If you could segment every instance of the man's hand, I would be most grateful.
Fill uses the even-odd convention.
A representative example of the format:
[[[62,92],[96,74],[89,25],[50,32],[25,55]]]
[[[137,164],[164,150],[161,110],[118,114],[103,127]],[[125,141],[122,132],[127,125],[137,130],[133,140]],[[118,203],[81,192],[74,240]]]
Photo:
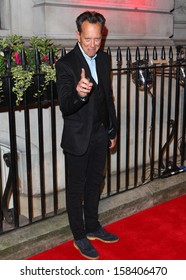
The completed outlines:
[[[109,149],[111,149],[115,147],[117,142],[117,135],[114,139],[110,139],[110,142]]]
[[[85,97],[89,94],[92,89],[93,85],[94,84],[90,82],[88,78],[86,78],[85,71],[85,70],[83,67],[81,73],[81,78],[77,85],[76,89],[78,93],[79,96],[81,97]]]

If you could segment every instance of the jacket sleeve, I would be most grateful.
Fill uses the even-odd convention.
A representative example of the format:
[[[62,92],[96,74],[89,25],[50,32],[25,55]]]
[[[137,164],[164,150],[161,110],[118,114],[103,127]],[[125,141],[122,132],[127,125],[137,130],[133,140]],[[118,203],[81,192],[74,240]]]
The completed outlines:
[[[78,78],[75,75],[70,67],[65,63],[64,64],[60,58],[56,63],[55,68],[56,66],[56,85],[57,87],[58,99],[61,112],[62,110],[63,116],[68,115],[70,115],[78,111],[81,107],[85,105],[88,99],[88,97],[84,99],[81,99],[78,95],[77,91],[76,90],[76,86],[78,82]]]

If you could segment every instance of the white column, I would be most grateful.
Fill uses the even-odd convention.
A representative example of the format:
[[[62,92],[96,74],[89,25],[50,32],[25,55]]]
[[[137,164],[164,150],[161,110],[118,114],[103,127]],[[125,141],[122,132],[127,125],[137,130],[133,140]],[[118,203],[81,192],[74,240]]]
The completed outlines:
[[[0,35],[5,36],[9,34],[10,28],[10,1],[8,0],[0,0]]]
[[[176,0],[175,2],[174,19],[174,36],[173,38],[179,43],[180,41],[180,44],[184,43],[185,45],[186,37],[186,1],[184,0]]]

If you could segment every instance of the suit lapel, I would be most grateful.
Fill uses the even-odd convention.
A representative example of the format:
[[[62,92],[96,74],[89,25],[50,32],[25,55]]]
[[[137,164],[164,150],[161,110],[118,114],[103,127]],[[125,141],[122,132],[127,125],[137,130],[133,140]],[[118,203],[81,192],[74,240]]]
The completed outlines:
[[[77,43],[74,49],[75,52],[78,57],[79,62],[80,66],[80,67],[85,69],[85,73],[87,78],[91,78],[91,73],[88,65],[78,45],[78,43]]]
[[[78,65],[78,69],[76,70],[80,71],[79,76],[78,74],[79,78],[77,79],[80,79],[81,73],[81,69],[83,68],[85,69],[85,73],[87,78],[90,78],[91,82],[95,83],[91,75],[90,69],[87,62],[86,61],[77,43],[74,49],[76,56]],[[86,114],[86,118],[88,119],[92,119],[93,117],[94,103],[94,99],[91,93],[90,96],[88,103],[83,107],[82,111],[85,116]]]

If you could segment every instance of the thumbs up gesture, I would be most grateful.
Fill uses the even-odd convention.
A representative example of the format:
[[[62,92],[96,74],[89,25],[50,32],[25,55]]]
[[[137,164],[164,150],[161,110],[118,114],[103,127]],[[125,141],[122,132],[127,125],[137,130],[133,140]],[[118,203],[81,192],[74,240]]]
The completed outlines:
[[[81,73],[81,78],[76,87],[76,89],[78,93],[79,96],[82,97],[86,97],[90,92],[92,90],[93,84],[87,77],[86,79],[85,70],[86,69],[82,68]]]

